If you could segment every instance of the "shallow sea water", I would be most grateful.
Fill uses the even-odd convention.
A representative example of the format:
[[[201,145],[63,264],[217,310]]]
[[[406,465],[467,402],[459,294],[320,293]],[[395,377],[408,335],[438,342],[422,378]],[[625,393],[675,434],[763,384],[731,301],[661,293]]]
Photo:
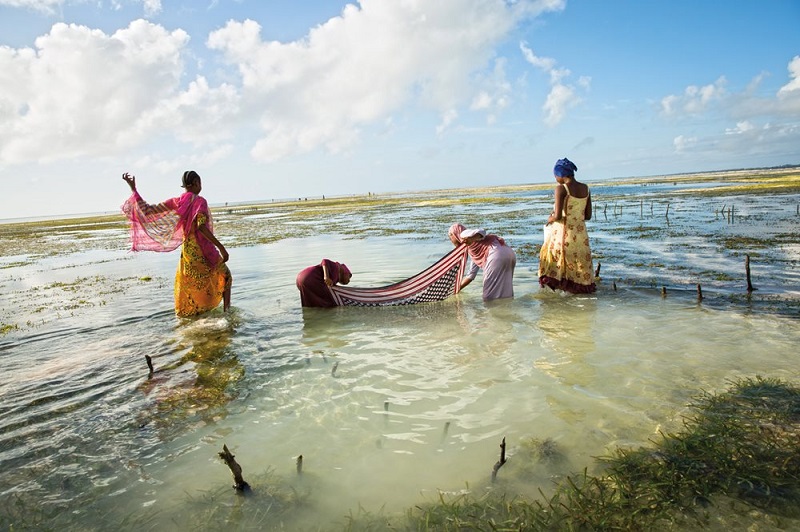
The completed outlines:
[[[0,337],[4,374],[0,390],[0,509],[10,524],[47,528],[191,530],[202,529],[341,529],[359,511],[392,514],[450,493],[486,490],[504,437],[510,458],[494,486],[534,495],[565,474],[598,469],[595,459],[619,447],[646,445],[661,432],[680,430],[687,405],[698,393],[723,391],[733,379],[758,375],[796,382],[800,325],[794,304],[778,313],[714,294],[741,280],[741,256],[716,250],[692,220],[717,217],[716,231],[730,230],[712,207],[674,201],[671,231],[684,231],[684,238],[630,238],[637,228],[655,233],[667,230],[658,216],[644,217],[645,204],[628,204],[619,216],[611,213],[615,200],[597,193],[596,220],[589,225],[604,277],[593,296],[565,296],[538,289],[535,261],[520,252],[515,281],[516,298],[487,304],[481,301],[479,279],[459,295],[441,303],[395,308],[300,309],[294,278],[298,271],[326,256],[347,263],[354,272],[353,286],[382,286],[419,272],[450,250],[446,240],[418,234],[353,238],[327,234],[231,249],[235,307],[227,315],[218,310],[200,318],[180,320],[172,313],[172,282],[178,254],[131,254],[121,250],[79,252],[2,270],[2,305],[17,305],[27,325]],[[761,291],[798,294],[797,251],[786,245],[758,272]],[[521,482],[513,456],[529,438],[553,443],[563,461],[530,466]],[[233,493],[231,473],[216,455],[227,444],[255,493],[246,499]],[[689,274],[706,268],[728,273],[734,281],[708,281],[707,299],[698,303]],[[759,198],[742,198],[739,235],[764,222],[753,218],[763,207]],[[498,231],[517,247],[540,238],[540,226],[528,226],[527,232]],[[86,294],[70,305],[60,303],[56,294],[71,287]],[[300,506],[280,506],[278,490],[304,499]],[[493,208],[486,218],[520,209],[514,204]],[[480,207],[471,207],[456,216],[480,217]],[[144,355],[151,356],[156,371],[150,376]],[[400,226],[417,223],[412,212]]]

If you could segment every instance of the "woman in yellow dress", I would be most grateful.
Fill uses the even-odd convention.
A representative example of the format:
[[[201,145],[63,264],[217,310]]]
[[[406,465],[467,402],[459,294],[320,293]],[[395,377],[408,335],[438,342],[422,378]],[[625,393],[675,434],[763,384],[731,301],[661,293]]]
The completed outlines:
[[[199,195],[202,188],[201,178],[195,171],[191,170],[183,173],[182,187],[187,191],[180,196],[156,205],[149,205],[141,197],[136,189],[135,176],[125,173],[122,177],[130,186],[132,194],[121,208],[130,221],[132,251],[144,250],[166,252],[183,245],[175,281],[175,310],[177,316],[184,317],[199,314],[217,307],[222,300],[225,312],[230,307],[232,276],[226,263],[229,257],[225,248],[214,235],[211,214],[206,200]]]
[[[589,239],[585,221],[592,218],[592,207],[590,191],[587,185],[576,180],[574,174],[578,167],[571,161],[566,158],[557,161],[553,171],[556,182],[554,210],[548,218],[545,230],[544,242],[541,248],[538,274],[540,285],[555,290],[561,290],[573,293],[593,293],[596,289]]]

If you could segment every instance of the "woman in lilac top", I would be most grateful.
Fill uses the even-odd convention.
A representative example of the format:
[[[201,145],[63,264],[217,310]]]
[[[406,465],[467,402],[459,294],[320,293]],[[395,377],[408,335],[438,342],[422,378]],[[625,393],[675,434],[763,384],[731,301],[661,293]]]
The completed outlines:
[[[467,244],[472,266],[462,281],[461,287],[462,289],[472,282],[475,278],[479,269],[484,269],[483,286],[483,300],[490,300],[513,297],[513,275],[516,262],[516,256],[514,251],[502,238],[492,234],[488,234],[482,229],[466,229],[460,222],[451,226],[448,231],[449,238],[454,245]]]

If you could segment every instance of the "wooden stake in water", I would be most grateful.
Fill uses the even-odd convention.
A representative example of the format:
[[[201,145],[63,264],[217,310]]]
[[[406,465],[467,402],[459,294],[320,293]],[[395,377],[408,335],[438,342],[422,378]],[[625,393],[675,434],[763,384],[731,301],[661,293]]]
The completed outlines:
[[[599,278],[601,266],[601,264],[599,261],[596,269],[594,273],[595,278]]]
[[[702,301],[703,297],[702,293],[702,289],[700,284],[697,284],[697,299],[698,301]]]
[[[661,293],[661,295],[664,299],[667,295],[666,287],[662,285]]]
[[[235,457],[229,450],[225,444],[223,446],[223,452],[218,453],[219,457],[224,461],[231,471],[234,477],[235,483],[233,488],[240,492],[250,491],[250,485],[243,479],[241,466],[235,461]]]
[[[152,363],[152,359],[149,355],[145,355],[146,362],[148,366],[150,375],[151,377],[154,372],[154,368]]]
[[[494,464],[491,478],[492,482],[495,482],[498,470],[506,463],[506,440],[504,436],[500,446],[501,449],[500,460]]]
[[[745,266],[746,271],[747,289],[748,293],[758,289],[753,287],[751,282],[750,261],[750,255],[746,255]]]
[[[302,475],[303,461],[303,456],[302,454],[297,457],[296,462],[296,470],[298,475]]]

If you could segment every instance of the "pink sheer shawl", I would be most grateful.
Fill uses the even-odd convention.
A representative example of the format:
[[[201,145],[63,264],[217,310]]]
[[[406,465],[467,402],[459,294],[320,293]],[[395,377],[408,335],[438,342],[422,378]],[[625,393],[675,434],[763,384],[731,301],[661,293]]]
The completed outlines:
[[[213,232],[212,219],[206,200],[200,196],[189,192],[156,205],[147,204],[141,197],[138,192],[134,192],[122,206],[122,210],[130,222],[131,251],[148,251],[167,252],[178,248],[187,236],[194,235],[206,259],[213,268],[220,259],[219,252],[213,244],[201,234],[196,231],[195,220],[200,213],[205,215],[207,228]]]

